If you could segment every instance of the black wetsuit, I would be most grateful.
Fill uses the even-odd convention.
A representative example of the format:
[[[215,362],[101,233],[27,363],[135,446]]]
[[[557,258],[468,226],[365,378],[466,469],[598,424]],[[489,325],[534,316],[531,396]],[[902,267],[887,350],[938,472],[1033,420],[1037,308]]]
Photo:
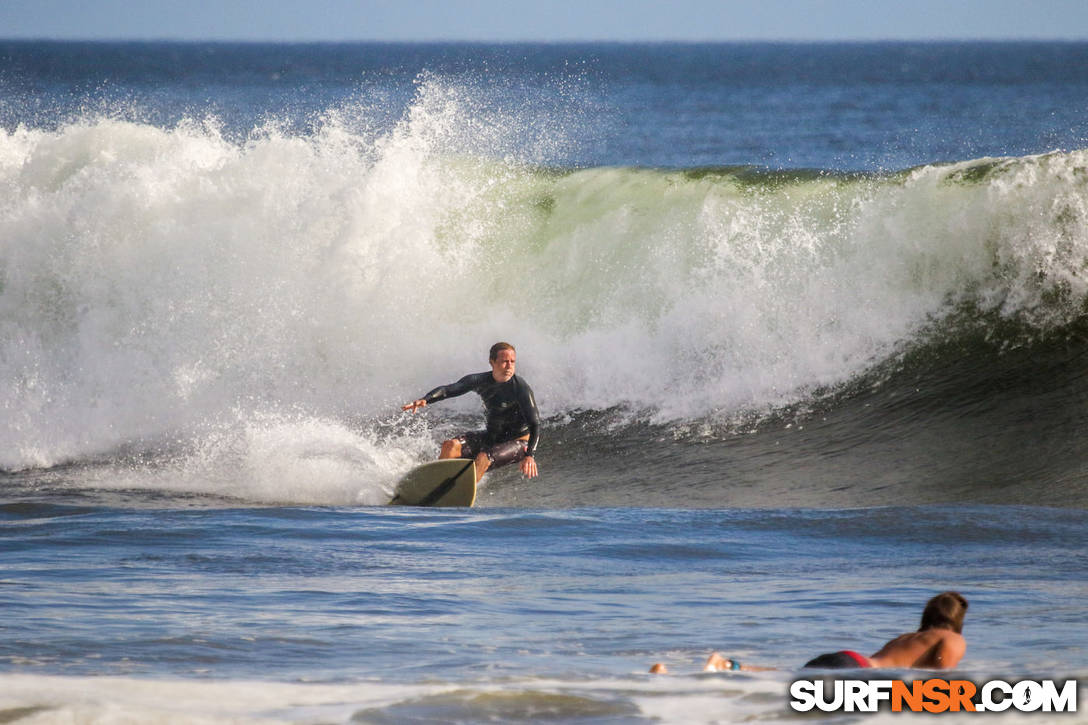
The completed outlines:
[[[436,388],[422,398],[428,404],[474,391],[481,396],[486,412],[485,446],[489,447],[529,435],[524,456],[534,456],[539,441],[540,419],[533,393],[529,385],[515,374],[510,380],[502,383],[496,382],[491,371],[467,375],[454,383]]]

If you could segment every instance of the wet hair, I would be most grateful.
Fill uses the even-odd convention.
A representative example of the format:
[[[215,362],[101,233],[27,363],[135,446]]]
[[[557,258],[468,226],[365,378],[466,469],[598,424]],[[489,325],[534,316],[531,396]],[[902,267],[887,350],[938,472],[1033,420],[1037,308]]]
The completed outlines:
[[[935,628],[948,629],[957,633],[961,633],[964,619],[968,606],[968,602],[961,594],[951,591],[947,591],[933,597],[925,606],[922,616],[919,631]]]
[[[496,360],[499,353],[504,350],[510,350],[516,352],[514,346],[506,342],[496,342],[490,349],[489,360],[494,361]]]

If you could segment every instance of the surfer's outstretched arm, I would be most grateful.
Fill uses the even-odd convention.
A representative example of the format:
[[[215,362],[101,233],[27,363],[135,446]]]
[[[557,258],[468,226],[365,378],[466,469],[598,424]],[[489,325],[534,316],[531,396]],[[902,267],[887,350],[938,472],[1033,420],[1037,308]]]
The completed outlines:
[[[429,392],[421,398],[402,406],[402,410],[412,412],[431,403],[437,402],[445,399],[462,395],[473,390],[480,377],[487,374],[467,375],[454,383],[437,387]]]
[[[414,412],[419,408],[445,399],[459,396],[474,390],[480,378],[486,375],[491,375],[488,373],[467,375],[454,383],[437,387],[429,392],[421,398],[403,406],[402,410]]]

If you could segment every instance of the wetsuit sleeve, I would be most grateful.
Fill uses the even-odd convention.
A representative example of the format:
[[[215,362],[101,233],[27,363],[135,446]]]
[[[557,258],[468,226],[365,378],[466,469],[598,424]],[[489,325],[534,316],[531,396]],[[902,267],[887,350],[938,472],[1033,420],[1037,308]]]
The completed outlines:
[[[426,394],[421,398],[429,404],[449,398],[460,396],[473,390],[476,376],[470,374],[451,384],[437,387]]]
[[[526,456],[534,456],[540,437],[540,416],[536,404],[534,395],[531,389],[526,383],[521,386],[519,405],[529,429],[530,436],[527,445]]]

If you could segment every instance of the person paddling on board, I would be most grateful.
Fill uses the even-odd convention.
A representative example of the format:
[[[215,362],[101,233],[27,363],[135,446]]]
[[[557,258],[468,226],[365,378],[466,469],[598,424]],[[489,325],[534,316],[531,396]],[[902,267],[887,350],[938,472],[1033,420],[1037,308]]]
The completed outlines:
[[[826,669],[897,668],[948,669],[956,666],[965,654],[966,642],[962,634],[963,623],[968,606],[967,600],[958,592],[946,591],[931,598],[923,610],[920,627],[917,631],[903,634],[885,643],[881,649],[868,657],[846,650],[821,655],[807,662],[803,667]],[[742,664],[736,660],[724,658],[715,651],[707,660],[703,671],[762,671],[774,668]],[[667,673],[665,665],[658,663],[649,669],[651,673]]]
[[[403,410],[412,412],[431,403],[473,392],[481,395],[486,413],[486,430],[467,432],[443,442],[439,459],[461,458],[474,459],[477,481],[487,470],[520,461],[521,472],[528,478],[537,477],[538,471],[535,456],[540,434],[540,418],[532,390],[526,382],[515,374],[516,351],[513,345],[500,341],[491,347],[489,358],[491,371],[467,375],[454,383],[436,388],[419,399],[403,406]]]

